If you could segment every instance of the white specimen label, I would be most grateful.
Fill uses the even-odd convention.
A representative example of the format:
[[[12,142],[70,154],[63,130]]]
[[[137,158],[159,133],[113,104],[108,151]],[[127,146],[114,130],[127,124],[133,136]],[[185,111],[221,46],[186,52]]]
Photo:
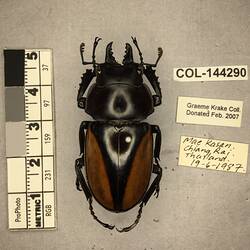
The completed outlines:
[[[178,68],[174,68],[173,73],[173,79],[176,81],[186,82],[209,81],[220,81],[241,80],[248,80],[248,70],[247,65],[238,65],[234,66],[223,66],[201,67],[192,67]]]
[[[248,144],[217,140],[185,136],[181,136],[180,148],[179,155],[179,161],[178,165],[182,166],[202,168],[209,169],[218,170],[230,172],[246,173],[247,167],[248,148]]]
[[[176,122],[179,123],[197,124],[212,125],[222,126],[237,127],[241,126],[243,103],[242,101],[229,100],[219,99],[211,99],[191,97],[182,97],[178,97],[177,113]]]

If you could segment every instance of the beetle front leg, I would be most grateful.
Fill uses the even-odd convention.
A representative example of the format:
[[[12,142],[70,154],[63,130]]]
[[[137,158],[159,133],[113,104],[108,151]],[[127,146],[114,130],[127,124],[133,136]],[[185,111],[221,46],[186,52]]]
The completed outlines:
[[[90,83],[94,77],[95,76],[95,72],[88,68],[81,78],[81,83],[78,85],[80,86],[78,92],[77,99],[78,107],[84,109],[85,107],[86,98],[84,97],[83,97]]]
[[[154,95],[153,96],[154,106],[159,106],[161,103],[162,95],[159,80],[158,82],[158,78],[155,73],[155,70],[152,69],[152,66],[149,65],[148,64],[144,70],[144,73],[154,90],[156,94]]]

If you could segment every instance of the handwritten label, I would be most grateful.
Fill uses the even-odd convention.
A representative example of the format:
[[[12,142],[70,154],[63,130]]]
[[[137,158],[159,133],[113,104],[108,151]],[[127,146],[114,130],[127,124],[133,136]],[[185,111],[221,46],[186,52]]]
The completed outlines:
[[[248,148],[248,144],[217,140],[193,137],[181,136],[180,148],[179,155],[179,161],[178,165],[183,166],[202,168],[209,169],[218,170],[230,172],[246,173],[247,165]]]
[[[178,101],[176,122],[179,123],[197,124],[212,125],[222,126],[237,127],[241,126],[243,103],[242,101],[229,100],[215,99],[211,99],[191,97],[178,97]]]
[[[186,82],[208,81],[220,81],[241,80],[248,80],[248,70],[247,65],[239,65],[235,66],[223,66],[201,67],[192,67],[178,68],[174,68],[173,73],[173,77],[175,81]]]

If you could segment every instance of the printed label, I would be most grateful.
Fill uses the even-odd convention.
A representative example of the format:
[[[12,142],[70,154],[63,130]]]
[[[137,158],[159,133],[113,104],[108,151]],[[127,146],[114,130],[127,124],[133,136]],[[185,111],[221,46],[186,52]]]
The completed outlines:
[[[50,191],[54,191],[54,166],[53,157],[47,156],[48,157],[43,157],[43,190],[48,192]]]
[[[27,226],[26,206],[26,194],[24,193],[14,193],[12,194],[8,194],[8,201],[9,221],[9,228],[12,229],[25,229]]]
[[[54,193],[44,193],[44,209],[43,207],[44,215],[44,226],[47,228],[51,228],[55,227],[55,208]]]
[[[176,81],[186,82],[199,81],[220,81],[241,80],[248,80],[248,70],[247,65],[241,65],[237,66],[224,66],[202,67],[192,67],[178,68],[174,68],[173,73],[173,79]]]
[[[241,101],[229,100],[215,99],[211,99],[191,97],[178,97],[177,117],[176,120],[177,123],[200,124],[209,125],[225,126],[234,127],[240,127],[241,125],[243,102]]]
[[[51,86],[41,86],[41,96],[42,120],[51,120],[53,119],[52,114],[52,90]]]
[[[179,161],[178,165],[184,166],[201,168],[233,172],[246,173],[247,166],[248,148],[248,144],[217,140],[193,137],[181,136],[180,148],[179,155]]]
[[[51,75],[52,67],[52,57],[51,50],[49,49],[45,49],[39,54],[40,58],[40,72],[42,72],[41,75],[41,85],[51,85],[53,79],[52,78],[52,73]]]
[[[43,121],[42,124],[42,140],[43,154],[44,156],[48,155],[52,155],[53,154],[53,150],[54,146],[53,143],[54,139],[53,134],[53,122],[51,121]]]
[[[38,228],[42,228],[44,227],[43,222],[44,213],[43,208],[43,195],[41,192],[37,192],[35,193],[29,193],[27,197],[28,209],[28,228],[34,228],[32,229]]]

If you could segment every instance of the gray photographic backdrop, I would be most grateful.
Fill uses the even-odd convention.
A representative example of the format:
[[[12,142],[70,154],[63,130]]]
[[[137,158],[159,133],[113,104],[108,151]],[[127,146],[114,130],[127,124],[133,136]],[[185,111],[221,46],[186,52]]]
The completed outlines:
[[[1,86],[0,111],[1,154],[0,163],[0,250],[53,249],[116,250],[250,250],[250,182],[249,169],[246,174],[229,173],[217,171],[177,166],[180,136],[184,135],[218,139],[246,143],[250,143],[250,118],[249,81],[239,81],[178,83],[173,81],[173,67],[231,65],[250,65],[250,0],[228,0],[216,1],[192,0],[188,1],[182,0],[128,0],[124,1],[106,0],[88,0],[68,1],[64,0],[36,1],[0,0],[0,45],[1,51],[5,48],[53,48],[56,131],[57,177],[57,229],[53,231],[38,231],[10,232],[7,227],[7,183],[5,151],[5,129],[3,67],[3,52],[0,61]],[[163,102],[147,120],[150,123],[159,125],[162,130],[162,142],[161,163],[163,170],[160,195],[158,199],[152,198],[144,209],[139,225],[130,232],[121,234],[105,229],[95,222],[90,215],[87,203],[82,193],[76,191],[75,184],[74,160],[79,156],[78,133],[81,120],[92,120],[84,111],[77,108],[76,97],[81,75],[86,69],[80,64],[79,45],[83,40],[86,44],[85,56],[91,58],[93,40],[96,35],[103,38],[97,49],[97,61],[103,61],[107,43],[114,40],[113,51],[118,61],[122,60],[126,42],[132,43],[131,36],[136,36],[146,62],[154,62],[157,55],[157,47],[162,46],[164,54],[157,68],[163,95]],[[242,127],[238,128],[198,125],[184,125],[175,123],[177,96],[188,96],[236,100],[244,101]],[[105,221],[110,221],[120,226],[130,224],[135,218],[137,209],[118,215],[107,212],[95,204],[96,214]],[[137,50],[133,47],[134,57],[138,60]]]

